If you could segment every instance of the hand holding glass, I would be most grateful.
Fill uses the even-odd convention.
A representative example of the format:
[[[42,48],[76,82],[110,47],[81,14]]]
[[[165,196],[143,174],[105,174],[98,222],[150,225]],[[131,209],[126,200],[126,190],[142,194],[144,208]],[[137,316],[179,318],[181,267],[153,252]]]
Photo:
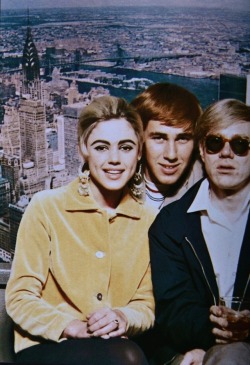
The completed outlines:
[[[220,299],[219,307],[222,311],[222,317],[226,319],[228,323],[227,327],[224,329],[231,331],[233,334],[232,341],[238,341],[245,340],[249,336],[250,326],[250,302],[245,301],[239,297],[224,297]]]

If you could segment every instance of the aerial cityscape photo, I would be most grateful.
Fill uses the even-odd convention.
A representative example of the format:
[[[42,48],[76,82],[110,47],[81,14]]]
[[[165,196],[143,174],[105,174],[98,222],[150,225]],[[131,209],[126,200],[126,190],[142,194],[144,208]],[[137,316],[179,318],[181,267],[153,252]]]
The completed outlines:
[[[215,6],[204,7],[205,1],[176,1],[148,3],[144,1],[136,6],[121,6],[122,2],[94,1],[91,8],[85,1],[67,2],[67,6],[57,7],[58,2],[48,1],[14,1],[2,0],[0,18],[0,206],[0,262],[11,262],[14,256],[17,231],[22,216],[33,195],[37,192],[46,189],[52,189],[65,185],[76,177],[80,163],[77,148],[77,122],[80,111],[96,97],[108,94],[125,98],[129,102],[150,85],[159,82],[170,82],[183,86],[195,94],[204,108],[213,102],[228,97],[233,97],[246,102],[248,81],[250,72],[250,6],[245,0],[236,5],[229,1],[229,6],[222,5],[217,1]]]

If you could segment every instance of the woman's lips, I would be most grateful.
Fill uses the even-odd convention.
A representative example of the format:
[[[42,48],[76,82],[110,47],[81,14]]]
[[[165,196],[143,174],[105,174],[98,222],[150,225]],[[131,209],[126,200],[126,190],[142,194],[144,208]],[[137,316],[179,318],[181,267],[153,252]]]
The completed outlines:
[[[109,177],[114,178],[119,178],[122,174],[124,170],[112,170],[108,169],[110,170],[104,170],[104,173],[108,175]]]

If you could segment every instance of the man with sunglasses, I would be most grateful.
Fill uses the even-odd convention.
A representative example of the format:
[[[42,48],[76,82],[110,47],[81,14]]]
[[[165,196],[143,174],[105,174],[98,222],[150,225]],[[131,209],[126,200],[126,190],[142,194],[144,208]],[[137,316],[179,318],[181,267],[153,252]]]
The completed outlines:
[[[208,177],[197,183],[179,200],[163,208],[157,216],[149,231],[153,282],[156,304],[156,322],[160,329],[165,342],[157,352],[151,364],[198,365],[250,365],[250,355],[250,240],[249,202],[250,198],[250,107],[237,100],[225,98],[207,108],[199,120],[195,134],[199,144],[200,153]],[[248,316],[248,328],[236,331],[229,328],[229,324],[223,315],[223,308],[219,305],[220,297],[237,296],[249,302],[240,307]]]

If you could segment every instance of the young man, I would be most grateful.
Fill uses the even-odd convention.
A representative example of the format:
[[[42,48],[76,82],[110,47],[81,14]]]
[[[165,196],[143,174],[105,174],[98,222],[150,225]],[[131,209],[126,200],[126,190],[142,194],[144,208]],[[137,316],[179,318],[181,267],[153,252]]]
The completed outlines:
[[[156,302],[156,322],[160,328],[165,342],[155,358],[154,364],[208,365],[212,364],[221,365],[249,365],[250,353],[250,317],[249,304],[245,307],[248,318],[248,328],[235,330],[229,327],[230,323],[224,318],[223,309],[219,304],[219,297],[235,296],[250,300],[250,247],[249,243],[250,231],[249,206],[250,196],[250,107],[239,101],[231,99],[227,99],[215,103],[206,110],[198,122],[196,136],[199,142],[200,153],[208,176],[196,184],[179,200],[161,210],[149,231],[153,283]]]
[[[159,209],[173,201],[180,198],[190,187],[202,177],[202,170],[200,162],[196,160],[196,149],[194,143],[194,131],[196,123],[202,111],[198,100],[191,92],[177,85],[168,83],[159,83],[151,86],[137,97],[131,103],[136,109],[142,118],[144,130],[144,164],[143,168],[145,183],[145,200]]]

